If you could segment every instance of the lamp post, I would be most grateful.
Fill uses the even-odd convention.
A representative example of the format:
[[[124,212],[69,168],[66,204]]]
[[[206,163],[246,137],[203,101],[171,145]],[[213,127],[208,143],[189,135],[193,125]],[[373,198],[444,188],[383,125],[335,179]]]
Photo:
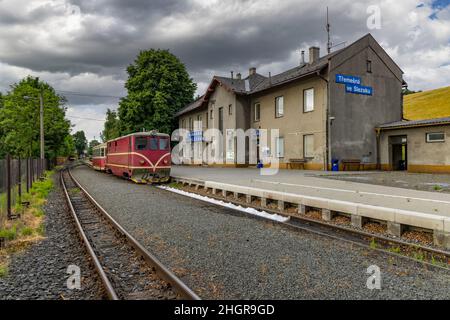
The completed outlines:
[[[44,135],[44,107],[43,96],[43,92],[41,89],[39,92],[39,97],[40,113],[39,111],[40,117],[40,158],[42,173],[44,170],[43,166],[44,164],[45,155],[44,140],[45,142]],[[31,100],[34,98],[29,96],[27,96],[22,97],[26,100]]]

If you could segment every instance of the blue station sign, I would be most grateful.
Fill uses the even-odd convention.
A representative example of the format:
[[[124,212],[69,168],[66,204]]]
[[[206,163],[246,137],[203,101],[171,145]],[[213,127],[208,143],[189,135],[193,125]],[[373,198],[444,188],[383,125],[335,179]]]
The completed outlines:
[[[336,83],[346,84],[345,85],[345,89],[347,93],[358,94],[372,96],[373,94],[373,88],[368,86],[364,86],[363,87],[362,82],[360,77],[350,75],[336,74]]]
[[[187,135],[187,142],[199,142],[203,141],[203,132],[201,131],[190,131]]]
[[[361,85],[361,78],[359,77],[349,75],[337,74],[336,75],[336,83],[349,84],[357,85]]]
[[[373,92],[373,88],[368,86],[364,86],[355,84],[353,85],[346,85],[346,92],[349,93],[359,94],[372,96]]]

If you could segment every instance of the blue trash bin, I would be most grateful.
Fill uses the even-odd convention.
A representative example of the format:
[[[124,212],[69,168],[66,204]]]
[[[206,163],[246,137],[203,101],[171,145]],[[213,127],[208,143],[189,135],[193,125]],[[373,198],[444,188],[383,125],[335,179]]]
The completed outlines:
[[[332,171],[339,171],[339,159],[332,159]]]

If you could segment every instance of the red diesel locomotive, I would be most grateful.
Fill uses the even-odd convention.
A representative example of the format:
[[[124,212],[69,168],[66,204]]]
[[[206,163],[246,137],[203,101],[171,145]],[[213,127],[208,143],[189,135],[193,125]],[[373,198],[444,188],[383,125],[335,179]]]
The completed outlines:
[[[106,162],[106,149],[107,145],[108,144],[104,143],[93,147],[92,152],[92,165],[95,170],[104,171],[105,171],[106,167],[105,168]]]
[[[170,179],[171,159],[170,148],[170,135],[153,132],[140,132],[131,134],[111,140],[107,142],[106,165],[106,171],[118,176],[128,178],[135,182],[139,183],[168,182]]]

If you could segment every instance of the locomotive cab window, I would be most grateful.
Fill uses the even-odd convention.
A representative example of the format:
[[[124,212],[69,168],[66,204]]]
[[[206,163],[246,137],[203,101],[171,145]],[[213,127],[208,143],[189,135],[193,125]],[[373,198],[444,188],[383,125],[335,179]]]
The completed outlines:
[[[158,141],[157,137],[150,137],[150,150],[158,150]]]
[[[135,146],[136,150],[145,150],[147,147],[147,138],[145,137],[136,137],[135,142]]]
[[[168,150],[169,145],[168,140],[167,138],[160,138],[159,141],[159,150]]]

